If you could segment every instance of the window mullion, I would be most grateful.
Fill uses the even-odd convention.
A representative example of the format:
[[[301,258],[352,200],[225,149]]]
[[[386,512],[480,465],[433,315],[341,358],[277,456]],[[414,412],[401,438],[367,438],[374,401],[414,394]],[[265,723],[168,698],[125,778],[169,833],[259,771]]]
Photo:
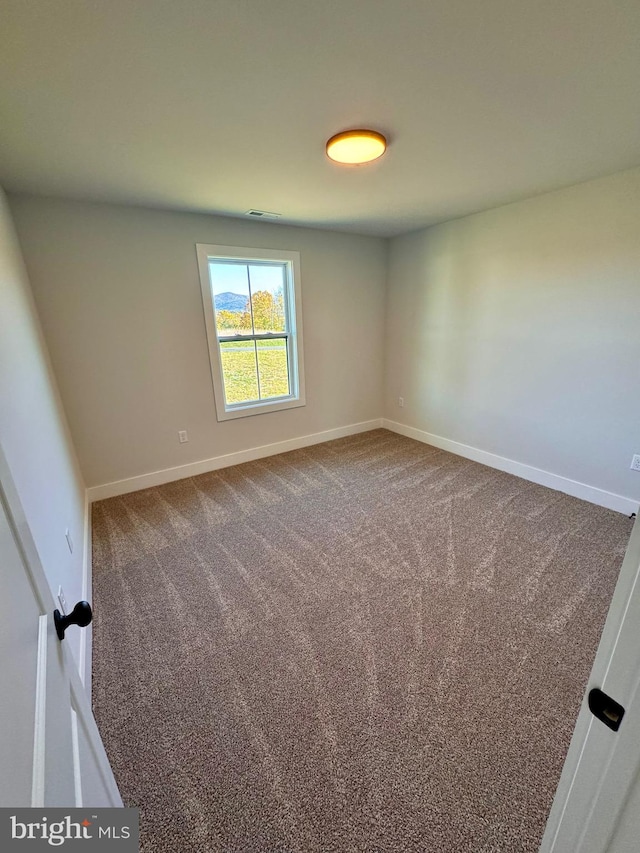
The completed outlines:
[[[258,395],[258,400],[262,400],[259,365],[258,360],[257,346],[253,307],[253,295],[251,281],[251,274],[249,265],[246,266],[249,291],[249,300],[252,329],[252,336],[254,348],[254,353],[256,376]]]
[[[251,323],[251,331],[252,335],[255,335],[255,328],[253,306],[253,295],[251,281],[251,277],[250,268],[248,264],[246,266],[247,276],[249,295],[249,304]]]
[[[258,350],[257,342],[254,338],[253,344],[254,342],[254,349],[256,369],[256,373],[258,392],[258,400],[262,400],[261,390],[260,375],[257,350]]]

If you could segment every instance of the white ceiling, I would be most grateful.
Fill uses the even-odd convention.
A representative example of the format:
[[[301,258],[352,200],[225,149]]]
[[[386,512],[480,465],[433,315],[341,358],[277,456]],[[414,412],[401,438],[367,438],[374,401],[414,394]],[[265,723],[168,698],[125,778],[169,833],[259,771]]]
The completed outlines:
[[[640,2],[636,0],[273,0],[2,0],[0,35],[0,184],[10,190],[238,215],[251,207],[283,213],[282,221],[371,234],[392,235],[640,164]],[[339,130],[362,125],[381,131],[392,141],[383,159],[365,167],[338,167],[324,157],[324,140]]]

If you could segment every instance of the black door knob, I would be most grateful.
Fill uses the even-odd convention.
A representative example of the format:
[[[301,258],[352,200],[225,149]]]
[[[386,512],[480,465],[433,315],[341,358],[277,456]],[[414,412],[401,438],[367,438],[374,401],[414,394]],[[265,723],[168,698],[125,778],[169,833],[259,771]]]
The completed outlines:
[[[59,640],[63,640],[65,636],[65,631],[70,625],[75,624],[81,627],[85,627],[91,623],[92,619],[92,610],[90,604],[86,601],[80,601],[75,606],[73,610],[70,614],[63,616],[57,608],[54,612],[54,623]]]

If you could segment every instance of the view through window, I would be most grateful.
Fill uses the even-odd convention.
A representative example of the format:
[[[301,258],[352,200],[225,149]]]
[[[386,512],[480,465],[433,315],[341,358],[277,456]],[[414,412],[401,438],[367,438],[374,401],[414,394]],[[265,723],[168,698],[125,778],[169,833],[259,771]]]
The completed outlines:
[[[217,333],[220,349],[226,403],[231,404],[262,400],[290,395],[290,386],[287,347],[287,328],[285,304],[286,265],[279,263],[250,263],[211,259],[209,263],[211,285],[214,302]]]

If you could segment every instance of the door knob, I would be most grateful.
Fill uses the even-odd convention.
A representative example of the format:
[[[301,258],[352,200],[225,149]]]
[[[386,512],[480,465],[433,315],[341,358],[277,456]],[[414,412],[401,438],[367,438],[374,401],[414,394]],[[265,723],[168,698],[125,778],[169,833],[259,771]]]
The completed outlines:
[[[65,631],[70,625],[75,624],[81,627],[85,627],[91,623],[92,619],[92,610],[90,604],[86,601],[80,601],[75,606],[73,610],[70,614],[63,616],[58,609],[54,610],[54,622],[58,638],[62,641],[65,637]]]

